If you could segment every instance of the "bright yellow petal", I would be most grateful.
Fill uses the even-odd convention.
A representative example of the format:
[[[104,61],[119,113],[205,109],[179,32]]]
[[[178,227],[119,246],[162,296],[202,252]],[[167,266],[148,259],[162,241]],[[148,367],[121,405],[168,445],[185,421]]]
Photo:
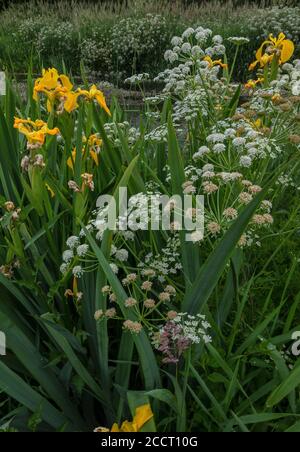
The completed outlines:
[[[69,92],[65,95],[66,99],[66,100],[64,104],[64,109],[69,113],[70,113],[77,108],[78,108],[78,104],[77,101],[79,94],[73,92]]]
[[[264,45],[268,42],[266,41],[265,40],[257,51],[256,54],[256,60],[260,61],[259,60],[261,59],[263,52]]]
[[[67,165],[72,171],[74,167],[74,163],[76,159],[76,147],[72,152],[72,157],[69,157],[67,161]]]
[[[135,414],[134,418],[132,422],[127,421],[127,420],[123,422],[120,428],[119,429],[118,424],[114,423],[111,429],[111,432],[138,432],[143,426],[146,423],[153,417],[153,415],[150,404],[146,404],[136,408]]]
[[[63,87],[64,87],[69,91],[71,91],[73,87],[73,85],[70,81],[69,77],[67,77],[67,76],[63,74],[59,76],[59,78],[62,83]]]
[[[253,123],[256,128],[260,128],[262,126],[262,122],[261,119],[258,119]]]
[[[248,82],[243,86],[247,89],[253,89],[255,86],[255,82],[252,80],[248,80]]]
[[[56,135],[60,132],[58,128],[57,127],[50,129],[49,129],[47,125],[45,125],[38,131],[43,133],[46,134],[52,135]]]
[[[153,416],[153,412],[152,412],[150,404],[146,404],[136,408],[135,416],[134,417],[133,422],[136,423],[138,430],[140,430],[143,425],[150,420]]]
[[[282,43],[281,54],[280,59],[282,63],[283,63],[289,60],[293,54],[295,49],[294,43],[290,40],[284,40]]]
[[[269,41],[268,43],[272,44],[270,45],[275,45],[277,41],[276,37],[275,39],[272,33],[270,34],[269,35]]]
[[[37,143],[41,145],[43,145],[45,140],[45,133],[39,131],[37,132],[30,132],[25,133],[25,134],[27,138],[30,143]]]
[[[111,115],[111,113],[106,103],[105,97],[101,91],[98,91],[98,92],[95,96],[96,99],[99,104],[106,112],[110,117]]]
[[[52,103],[48,97],[47,102],[47,110],[50,114],[52,110]]]
[[[95,151],[91,150],[90,153],[91,158],[93,159],[97,167],[98,165],[99,167],[99,162],[98,155]]]
[[[54,68],[52,68],[45,71],[44,70],[44,74],[40,81],[40,85],[41,84],[46,88],[50,90],[55,88],[57,86],[59,75],[56,69]]]
[[[138,432],[138,430],[137,426],[134,422],[124,421],[121,426],[120,431],[123,432]]]
[[[259,62],[261,67],[264,67],[265,66],[273,60],[274,56],[274,54],[270,55],[266,54],[264,54],[261,58]]]
[[[89,91],[85,90],[79,88],[77,91],[78,95],[81,96],[81,95],[86,97],[89,98]]]
[[[277,42],[278,43],[280,43],[285,40],[286,37],[284,33],[282,32],[278,35]]]
[[[72,171],[73,169],[73,162],[71,157],[70,156],[67,160],[67,165]]]
[[[46,133],[50,135],[54,135],[52,136],[59,134],[60,132],[60,130],[56,127],[52,129],[48,129],[47,127],[46,132]]]
[[[255,69],[255,68],[259,62],[257,59],[255,62],[254,60],[254,62],[250,64],[248,69],[251,71]]]
[[[43,120],[38,119],[33,123],[31,120],[31,124],[35,125],[33,126],[40,129],[41,128],[47,126],[47,122],[46,124]]]
[[[213,66],[213,62],[211,57],[207,55],[208,56],[205,56],[203,60],[207,62],[210,68],[211,67]]]
[[[90,134],[88,141],[88,145],[92,147],[94,146],[98,146],[98,147],[102,145],[102,139],[97,136],[97,134],[92,134],[91,136]]]
[[[94,84],[93,84],[90,89],[89,94],[91,98],[97,97],[96,96],[99,91],[100,92],[102,92],[98,90],[96,85]]]
[[[37,119],[34,123],[31,119],[24,119],[15,117],[14,120],[14,128],[19,128],[20,126],[29,125],[35,127],[35,126],[39,127],[39,124],[45,125],[44,121],[38,120]]]
[[[117,423],[114,423],[111,429],[111,432],[120,432],[120,430]]]
[[[38,92],[36,88],[37,87],[34,87],[33,92],[33,99],[36,101],[38,101]]]

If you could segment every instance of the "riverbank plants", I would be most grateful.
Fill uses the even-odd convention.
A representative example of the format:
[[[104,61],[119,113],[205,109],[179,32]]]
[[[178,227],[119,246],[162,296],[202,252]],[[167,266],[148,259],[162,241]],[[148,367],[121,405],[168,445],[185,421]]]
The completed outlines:
[[[164,88],[158,95],[145,98],[138,125],[134,124],[115,98],[108,100],[95,85],[76,86],[71,77],[55,68],[45,69],[37,80],[28,73],[27,100],[22,100],[9,81],[6,96],[1,98],[0,121],[1,152],[0,157],[1,222],[0,239],[0,329],[7,337],[7,355],[0,358],[1,430],[42,431],[152,431],[171,432],[194,431],[299,431],[299,365],[291,350],[293,332],[299,331],[299,208],[296,202],[299,188],[300,102],[300,62],[294,58],[295,45],[285,34],[269,35],[256,52],[255,64],[249,54],[248,81],[244,84],[236,83],[235,64],[249,39],[231,36],[228,40],[199,25],[173,37],[164,55],[168,67],[154,77]],[[119,202],[125,187],[130,198],[127,214],[129,228],[123,229],[124,213],[118,211],[115,230],[105,229],[105,218],[112,205],[98,205],[99,195],[111,195]],[[204,232],[191,232],[189,242],[176,221],[184,214],[193,219],[197,212],[196,195],[204,196]],[[170,200],[160,211],[162,217],[166,212],[172,218],[169,230],[153,230],[147,220],[150,199],[154,201],[168,195]],[[173,196],[191,195],[193,200],[191,208],[184,213]],[[151,75],[144,73],[130,77],[126,82],[141,88]],[[226,46],[234,46],[233,62],[227,61]]]

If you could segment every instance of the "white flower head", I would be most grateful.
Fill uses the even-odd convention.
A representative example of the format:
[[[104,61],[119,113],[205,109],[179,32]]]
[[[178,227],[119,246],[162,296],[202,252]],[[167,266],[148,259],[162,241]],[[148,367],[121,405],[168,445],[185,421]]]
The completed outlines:
[[[66,243],[68,247],[68,248],[73,249],[79,245],[80,241],[79,237],[75,236],[72,236],[68,238]]]
[[[187,54],[191,52],[191,44],[188,42],[186,42],[182,44],[181,49],[183,53]]]
[[[219,45],[223,43],[223,39],[221,35],[215,35],[214,37],[213,35],[212,41],[215,45]]]
[[[212,164],[205,164],[202,169],[204,173],[206,172],[210,172],[214,171],[214,165]]]
[[[197,46],[193,46],[191,50],[192,55],[196,57],[202,57],[204,54],[203,49],[202,51],[201,47],[196,45]]]
[[[252,164],[252,160],[250,156],[242,156],[240,159],[240,165],[243,167],[249,168]]]
[[[300,80],[296,81],[292,86],[292,94],[295,96],[299,96],[300,94]]]
[[[188,28],[183,32],[182,37],[183,39],[187,39],[195,33],[195,32],[194,28],[190,27]]]
[[[120,261],[123,262],[127,261],[128,259],[128,251],[125,249],[120,249],[115,252],[115,258]]]
[[[213,147],[213,151],[216,153],[221,153],[225,151],[226,150],[226,146],[222,143],[216,143]]]
[[[232,140],[232,142],[233,146],[238,147],[244,146],[246,142],[246,139],[242,137],[237,137]]]
[[[202,241],[203,239],[203,232],[199,230],[196,230],[194,231],[190,234],[191,241],[194,243],[197,243]]]
[[[208,135],[206,139],[208,143],[223,143],[225,139],[226,138],[224,134],[220,133],[214,133],[209,135]]]
[[[68,250],[64,251],[62,258],[65,263],[70,263],[74,256],[74,254],[72,250]]]
[[[87,253],[89,249],[89,245],[85,244],[81,244],[83,245],[78,246],[76,251],[78,256],[80,257],[84,257]]]
[[[60,272],[64,275],[66,274],[69,268],[68,264],[64,263],[60,266]]]
[[[79,265],[77,266],[75,266],[72,271],[73,275],[77,278],[78,278],[82,277],[84,272],[83,271],[82,267]]]
[[[229,36],[228,41],[236,45],[242,45],[246,44],[250,42],[250,39],[246,37],[230,37]]]
[[[181,46],[182,42],[182,38],[177,36],[174,36],[171,41],[172,46]]]
[[[119,270],[118,266],[116,264],[112,263],[111,262],[110,267],[114,274],[118,274]]]

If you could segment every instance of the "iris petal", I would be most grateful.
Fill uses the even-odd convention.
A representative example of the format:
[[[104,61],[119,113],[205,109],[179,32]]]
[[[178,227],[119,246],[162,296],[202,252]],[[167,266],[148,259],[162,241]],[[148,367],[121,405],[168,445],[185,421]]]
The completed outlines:
[[[62,83],[63,87],[64,87],[69,91],[71,91],[73,87],[73,85],[70,81],[69,77],[63,74],[62,73],[59,77],[59,78]]]
[[[136,412],[135,414],[134,421],[137,425],[137,429],[140,430],[141,427],[153,417],[153,414],[151,408],[149,404],[145,404],[136,408]]]
[[[266,40],[266,42],[265,40],[257,51],[256,54],[256,59],[259,61],[261,59],[263,52],[264,46],[267,45],[272,44],[272,41]],[[271,35],[270,36],[271,38]]]
[[[295,47],[292,41],[288,40],[284,40],[282,43],[281,55],[280,58],[282,63],[283,63],[289,60],[293,54],[294,52]]]

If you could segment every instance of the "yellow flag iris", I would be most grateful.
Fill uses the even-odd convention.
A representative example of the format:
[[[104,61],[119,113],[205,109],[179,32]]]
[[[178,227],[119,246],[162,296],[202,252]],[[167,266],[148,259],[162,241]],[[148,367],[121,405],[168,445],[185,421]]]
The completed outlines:
[[[227,64],[223,63],[221,59],[217,60],[211,60],[213,59],[209,56],[205,56],[203,60],[207,62],[210,69],[211,68],[215,66],[219,66],[223,68],[227,68],[228,66]]]
[[[253,70],[259,63],[261,67],[263,67],[274,59],[274,55],[278,57],[279,64],[284,63],[290,59],[294,52],[295,47],[292,41],[286,38],[285,33],[280,33],[276,39],[271,33],[268,39],[264,41],[256,53],[256,60],[249,65],[249,70]]]
[[[99,157],[98,157],[102,143],[102,140],[96,135],[98,134],[91,134],[87,141],[86,137],[83,138],[83,142],[87,142],[87,146],[89,147],[89,154],[96,166],[99,166]],[[76,148],[74,148],[72,152],[72,157],[68,157],[67,164],[72,171],[74,167],[74,163],[76,159]],[[83,148],[82,153],[84,156],[85,150]]]
[[[67,76],[58,72],[56,68],[50,68],[46,70],[43,68],[42,76],[35,81],[33,92],[33,99],[37,101],[40,93],[44,94],[47,98],[47,108],[48,112],[52,111],[55,105],[57,106],[57,113],[61,113],[65,110],[69,113],[78,108],[78,99],[81,95],[90,101],[95,99],[101,107],[105,110],[108,115],[112,115],[106,103],[105,97],[102,91],[97,88],[96,85],[92,85],[89,90],[79,89],[76,91],[73,90],[73,85]]]
[[[88,90],[78,89],[77,92],[79,96],[83,96],[88,100],[93,100],[95,99],[101,107],[105,110],[107,114],[111,116],[111,113],[106,103],[105,97],[103,93],[103,92],[98,89],[97,89],[96,85],[92,85],[89,91]]]
[[[142,427],[153,417],[153,413],[149,404],[145,404],[136,408],[135,415],[132,421],[133,422],[125,421],[122,424],[120,428],[117,423],[114,423],[111,429],[103,427],[99,427],[94,430],[96,432],[139,432]]]
[[[47,123],[41,120],[32,121],[31,119],[27,119],[15,118],[14,124],[14,128],[18,129],[20,133],[25,135],[30,145],[34,145],[41,146],[44,144],[46,135],[56,135],[59,133],[59,129],[56,127],[52,129],[48,129]]]
[[[255,88],[257,84],[262,83],[264,80],[264,78],[259,78],[256,80],[251,80],[253,79],[248,80],[246,84],[244,85],[246,89],[253,89]]]
[[[47,99],[47,110],[51,112],[55,102],[57,99],[62,105],[63,109],[70,113],[72,111],[78,107],[77,100],[79,94],[72,91],[73,86],[70,80],[67,76],[63,74],[59,74],[55,68],[50,68],[46,70],[43,68],[42,76],[36,80],[34,85],[33,96],[34,100],[38,100],[39,93],[42,93],[46,95]]]

